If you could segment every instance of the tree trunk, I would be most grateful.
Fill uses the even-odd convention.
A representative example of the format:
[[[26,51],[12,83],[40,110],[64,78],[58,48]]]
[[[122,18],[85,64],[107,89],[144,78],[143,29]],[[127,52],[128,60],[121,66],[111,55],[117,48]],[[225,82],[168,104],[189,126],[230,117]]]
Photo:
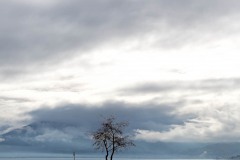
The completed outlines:
[[[104,144],[106,152],[105,160],[108,160],[108,156],[109,154],[107,143],[108,142],[104,141]]]
[[[113,157],[115,150],[115,135],[113,133],[112,144],[112,151],[110,159],[111,160],[113,159]]]
[[[113,158],[113,154],[114,156],[115,149],[113,147],[113,150],[111,154],[110,160],[114,159]]]
[[[107,151],[105,158],[105,160],[108,160],[108,153]]]

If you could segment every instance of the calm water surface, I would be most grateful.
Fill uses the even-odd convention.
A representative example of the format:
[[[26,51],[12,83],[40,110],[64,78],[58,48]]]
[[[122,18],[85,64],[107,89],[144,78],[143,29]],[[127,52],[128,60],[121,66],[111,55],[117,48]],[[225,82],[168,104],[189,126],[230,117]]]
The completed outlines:
[[[73,160],[73,157],[0,157],[0,160]],[[114,158],[114,160],[204,160],[202,159],[168,159],[152,158]],[[95,158],[97,157],[92,158],[84,157],[76,157],[76,159],[74,160],[105,160],[104,157],[100,157],[98,158],[99,157]],[[215,159],[206,159],[209,160],[217,160]]]

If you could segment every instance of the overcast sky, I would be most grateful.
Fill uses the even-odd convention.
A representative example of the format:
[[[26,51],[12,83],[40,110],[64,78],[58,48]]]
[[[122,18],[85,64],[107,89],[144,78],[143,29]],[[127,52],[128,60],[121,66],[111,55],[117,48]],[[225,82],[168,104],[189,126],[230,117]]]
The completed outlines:
[[[67,112],[69,117],[74,113],[79,113],[79,118],[83,121],[90,121],[88,117],[94,115],[105,115],[108,109],[108,114],[115,114],[130,121],[136,139],[153,142],[160,141],[181,141],[185,142],[194,141],[199,142],[240,141],[240,71],[240,58],[239,54],[240,46],[240,0],[234,0],[146,0],[27,0],[6,0],[0,2],[0,108],[0,124],[1,134],[10,129],[24,125],[35,120],[46,119],[46,115],[60,117],[65,114],[60,114],[59,110],[68,108],[78,112]],[[48,119],[69,122],[75,122],[65,116],[61,119]],[[81,113],[87,113],[87,118]]]

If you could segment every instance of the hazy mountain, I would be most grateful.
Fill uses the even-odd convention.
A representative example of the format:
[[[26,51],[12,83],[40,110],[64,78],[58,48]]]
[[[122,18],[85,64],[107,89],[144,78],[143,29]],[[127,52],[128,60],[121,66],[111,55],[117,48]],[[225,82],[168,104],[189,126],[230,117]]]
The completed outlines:
[[[83,134],[78,126],[71,125],[67,124],[52,122],[39,122],[37,123],[33,123],[18,129],[13,130],[1,136],[5,140],[1,144],[1,148],[6,147],[15,150],[25,150],[29,151],[52,152],[59,152],[63,153],[67,152],[71,152],[75,150],[83,152],[89,152],[91,148],[87,134]]]

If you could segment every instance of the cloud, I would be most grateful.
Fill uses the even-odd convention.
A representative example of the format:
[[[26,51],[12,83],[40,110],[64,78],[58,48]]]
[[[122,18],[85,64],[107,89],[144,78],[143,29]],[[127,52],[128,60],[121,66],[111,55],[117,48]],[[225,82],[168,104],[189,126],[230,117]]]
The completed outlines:
[[[33,90],[40,91],[45,91],[45,92],[49,91],[60,92],[79,92],[79,90],[84,90],[85,88],[84,84],[76,83],[69,83],[71,84],[67,83],[66,85],[66,81],[61,80],[63,81],[59,82],[55,82],[52,86],[44,86],[38,85],[35,87],[30,88]]]
[[[11,101],[19,103],[31,102],[32,100],[24,98],[10,97],[8,97],[0,96],[0,102],[3,101]]]
[[[53,108],[44,108],[33,111],[29,113],[33,119],[34,122],[45,121],[55,122],[79,126],[86,130],[93,130],[98,127],[99,121],[105,116],[113,115],[117,115],[117,118],[121,120],[129,120],[131,129],[130,130],[138,128],[164,130],[171,124],[181,124],[188,118],[188,115],[181,117],[176,116],[172,112],[179,106],[174,106],[166,104],[153,104],[149,103],[143,104],[135,104],[120,102],[107,102],[100,105],[75,104],[69,104],[63,105]]]
[[[136,134],[136,139],[150,141],[150,142],[159,141],[184,142],[233,142],[239,140],[239,132],[240,128],[236,125],[240,122],[240,119],[236,116],[239,114],[238,103],[239,94],[238,87],[240,83],[239,78],[230,78],[226,79],[212,79],[192,81],[178,81],[145,83],[124,89],[120,90],[120,95],[125,95],[129,92],[132,97],[146,95],[157,97],[153,100],[164,102],[180,99],[184,101],[182,107],[175,108],[175,114],[179,115],[184,114],[194,115],[195,116],[186,120],[183,124],[177,125],[169,125],[168,130],[166,131],[160,131],[152,129],[139,129],[135,130]]]
[[[85,133],[89,133],[98,128],[100,122],[104,116],[116,115],[119,120],[128,120],[130,124],[127,132],[134,134],[135,140],[142,140],[150,142],[164,141],[167,142],[233,142],[240,138],[238,133],[240,129],[236,124],[240,121],[238,116],[239,112],[236,107],[220,106],[217,108],[210,108],[204,109],[204,107],[195,111],[188,108],[189,112],[181,112],[181,110],[188,109],[184,105],[179,103],[174,105],[166,104],[143,103],[143,104],[116,102],[107,102],[100,105],[74,104],[67,104],[59,106],[55,108],[43,108],[29,113],[31,116],[33,122],[39,122],[44,121],[57,123],[75,127]]]
[[[58,130],[53,130],[49,129],[51,130],[47,130],[43,133],[45,134],[38,135],[34,138],[38,141],[43,142],[55,141],[59,142],[60,141],[64,141],[64,142],[72,140],[72,138],[70,134],[67,134]]]
[[[90,53],[87,51],[96,49],[103,44],[107,44],[114,41],[117,43],[127,42],[137,37],[138,41],[147,37],[153,37],[153,45],[165,48],[173,48],[199,42],[204,43],[208,39],[220,38],[222,35],[235,33],[229,22],[235,21],[235,17],[238,13],[239,9],[238,1],[230,1],[226,2],[221,0],[215,1],[195,1],[185,0],[180,2],[176,0],[170,2],[162,0],[158,1],[153,0],[147,1],[128,1],[124,0],[120,2],[105,0],[100,2],[93,0],[87,0],[79,1],[75,0],[67,1],[37,2],[25,1],[27,3],[20,3],[14,0],[1,2],[0,13],[1,25],[0,30],[2,34],[0,40],[0,73],[3,74],[9,66],[14,72],[19,72],[16,68],[21,67],[21,71],[27,69],[23,66],[37,66],[36,70],[45,65],[52,65],[68,59],[75,56]],[[216,27],[221,25],[221,29],[217,31]]]
[[[221,92],[233,90],[237,90],[237,89],[240,84],[240,79],[238,78],[229,78],[227,79],[212,79],[189,81],[179,81],[159,82],[160,83],[154,82],[148,82],[144,83],[131,87],[120,90],[121,95],[122,94],[145,94],[160,93],[164,93],[178,91],[196,91],[215,92]]]
[[[224,106],[212,107],[208,106],[208,107],[199,108],[195,114],[197,116],[194,118],[190,118],[183,123],[185,124],[175,125],[170,125],[167,131],[148,130],[144,130],[140,129],[135,130],[135,135],[136,139],[143,140],[151,142],[161,141],[176,142],[196,142],[200,143],[202,142],[213,143],[222,142],[226,143],[233,142],[238,142],[239,136],[239,132],[240,128],[237,124],[240,122],[240,118],[238,117],[239,111],[236,106]],[[191,112],[194,113],[193,109]],[[228,131],[231,130],[231,132]]]
[[[151,130],[142,130],[140,129],[135,131],[136,133],[136,139],[146,140],[147,141],[154,142],[158,141],[183,142],[211,142],[215,142],[215,140],[223,142],[223,141],[225,141],[220,139],[219,135],[221,135],[221,132],[225,132],[227,131],[223,130],[222,125],[226,125],[221,123],[217,120],[213,118],[210,119],[204,118],[201,120],[193,119],[185,122],[184,125],[172,125],[170,129],[167,131],[163,132]],[[225,140],[229,142],[229,139]]]
[[[126,19],[122,15],[121,7],[123,10],[126,6],[126,2],[121,3],[106,1],[100,3],[96,1],[77,1],[73,0],[67,2],[61,1],[52,5],[44,7],[33,6],[26,3],[17,3],[17,1],[1,2],[2,9],[1,10],[1,29],[4,33],[1,37],[0,41],[1,51],[0,57],[2,66],[11,64],[12,65],[21,65],[38,63],[43,64],[49,61],[54,62],[58,62],[59,60],[63,60],[72,56],[74,51],[79,50],[82,55],[87,50],[97,47],[100,43],[112,40],[113,38],[122,37],[122,38],[132,31],[134,31],[129,22],[134,21],[135,14]],[[126,14],[132,14],[129,8]],[[12,13],[7,16],[5,16],[8,12]],[[124,28],[125,24],[129,27]]]

